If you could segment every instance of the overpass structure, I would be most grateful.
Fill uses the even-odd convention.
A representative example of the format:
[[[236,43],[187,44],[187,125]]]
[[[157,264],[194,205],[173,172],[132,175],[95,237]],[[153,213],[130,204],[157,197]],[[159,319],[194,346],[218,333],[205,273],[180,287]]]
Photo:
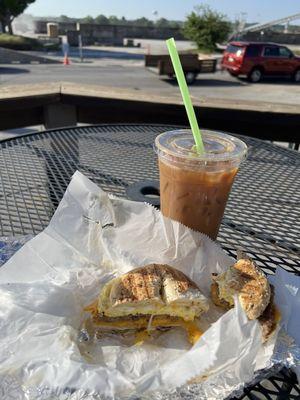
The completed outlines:
[[[298,20],[300,19],[300,13],[298,13],[280,19],[269,21],[271,22],[257,24],[247,27],[241,26],[238,33],[242,33],[260,31],[275,25],[284,24],[285,26],[285,32],[286,34],[288,30],[288,26],[291,21]]]

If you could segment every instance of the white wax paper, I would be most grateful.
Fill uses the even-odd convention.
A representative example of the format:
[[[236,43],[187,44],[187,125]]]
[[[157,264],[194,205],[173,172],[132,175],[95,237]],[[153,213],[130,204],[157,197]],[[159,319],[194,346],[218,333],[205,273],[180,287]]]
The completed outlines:
[[[148,393],[167,391],[189,382],[197,381],[214,382],[212,386],[206,385],[205,393],[208,398],[216,398],[216,390],[222,398],[245,382],[251,381],[254,371],[266,367],[273,352],[276,335],[264,346],[261,342],[261,330],[257,321],[249,321],[236,299],[236,307],[221,315],[212,304],[212,313],[202,319],[209,328],[191,349],[180,329],[174,329],[142,345],[126,346],[117,338],[104,338],[95,343],[81,343],[79,339],[83,321],[88,317],[82,309],[97,297],[102,286],[106,281],[135,267],[153,262],[169,264],[181,270],[197,283],[204,294],[208,297],[212,272],[220,272],[228,268],[233,262],[218,245],[203,235],[192,231],[178,223],[165,218],[151,206],[116,198],[107,194],[80,173],[76,172],[48,227],[44,231],[28,242],[0,269],[0,379],[4,396],[14,396],[14,391],[21,391],[26,399],[36,398],[51,399],[56,395],[75,392],[117,398]],[[291,309],[285,305],[282,310],[287,330]],[[276,286],[276,295],[282,296],[280,285]],[[291,329],[296,333],[299,327],[292,325]]]

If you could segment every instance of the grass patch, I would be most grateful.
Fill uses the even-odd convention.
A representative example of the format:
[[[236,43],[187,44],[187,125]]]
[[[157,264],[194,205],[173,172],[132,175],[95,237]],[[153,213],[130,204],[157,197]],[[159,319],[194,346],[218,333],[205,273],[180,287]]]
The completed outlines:
[[[38,40],[21,36],[5,34],[0,34],[0,47],[16,50],[42,50],[43,46]]]

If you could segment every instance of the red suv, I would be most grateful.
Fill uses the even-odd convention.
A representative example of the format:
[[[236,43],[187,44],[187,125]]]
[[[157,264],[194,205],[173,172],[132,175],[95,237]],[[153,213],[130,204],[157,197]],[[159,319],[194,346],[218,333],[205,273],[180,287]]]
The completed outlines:
[[[287,47],[272,43],[238,42],[231,42],[229,44],[224,52],[222,60],[222,69],[226,69],[232,76],[246,75],[251,82],[258,82],[265,76],[290,76],[296,82],[300,82],[300,57],[296,57]]]

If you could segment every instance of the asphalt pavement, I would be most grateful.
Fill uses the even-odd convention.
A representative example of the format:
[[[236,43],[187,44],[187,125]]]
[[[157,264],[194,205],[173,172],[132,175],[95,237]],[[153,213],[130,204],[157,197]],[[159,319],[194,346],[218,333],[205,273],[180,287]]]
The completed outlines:
[[[0,87],[9,85],[65,81],[86,84],[95,84],[104,86],[126,88],[153,94],[159,94],[165,96],[171,96],[179,91],[176,81],[165,78],[161,78],[144,67],[142,60],[132,59],[120,59],[104,58],[96,61],[73,62],[68,66],[54,64],[44,65],[0,65]],[[292,83],[289,79],[281,80],[268,80],[255,84],[249,83],[245,80],[239,80],[230,76],[227,72],[219,71],[213,74],[201,74],[194,84],[190,86],[190,91],[193,97],[198,99],[209,98],[258,101],[288,104],[300,104],[300,84]]]

